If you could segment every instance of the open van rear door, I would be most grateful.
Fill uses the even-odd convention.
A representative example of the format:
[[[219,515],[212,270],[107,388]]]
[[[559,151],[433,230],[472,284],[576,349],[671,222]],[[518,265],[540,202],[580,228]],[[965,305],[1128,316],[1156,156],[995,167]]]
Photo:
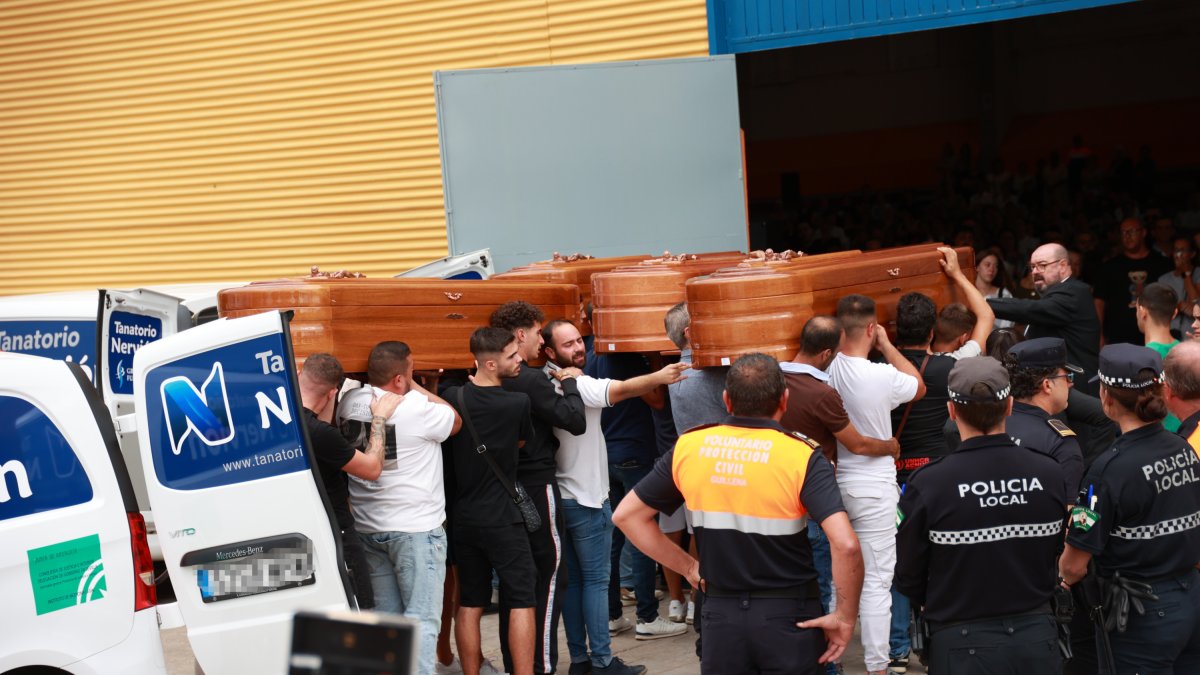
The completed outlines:
[[[237,319],[222,319],[146,345],[134,355],[134,390],[138,432],[149,497],[158,525],[162,550],[197,662],[208,673],[286,672],[292,615],[297,610],[347,609],[349,602],[339,539],[306,434],[286,314],[270,312]]]
[[[135,353],[144,345],[184,330],[190,326],[190,313],[182,309],[179,298],[144,289],[124,291],[100,289],[99,306],[96,325],[98,366],[94,372],[94,382],[113,418],[132,414],[134,408],[133,385],[133,361]],[[139,509],[145,519],[154,557],[160,559],[155,533],[157,529],[148,501],[136,435],[132,431],[132,425],[118,425],[121,448],[127,464]]]

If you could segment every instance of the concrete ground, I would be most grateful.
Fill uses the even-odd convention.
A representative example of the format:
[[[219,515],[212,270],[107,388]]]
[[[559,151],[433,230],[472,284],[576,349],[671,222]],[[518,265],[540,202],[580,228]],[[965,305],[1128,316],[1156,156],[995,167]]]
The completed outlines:
[[[648,675],[697,675],[700,671],[694,648],[696,633],[689,628],[688,632],[681,636],[648,641],[637,641],[632,630],[613,638],[613,652],[627,663],[646,665]],[[172,675],[194,675],[194,661],[184,628],[161,631],[168,672]],[[482,633],[484,655],[499,667],[501,663],[496,613],[483,616]],[[856,631],[855,638],[843,658],[846,673],[864,673],[861,645]],[[569,658],[564,634],[560,628],[559,643],[560,665],[559,672],[566,673]],[[907,673],[922,674],[927,672],[914,657]],[[625,616],[635,622],[634,607],[625,607]],[[663,602],[662,609],[665,615],[667,603]]]

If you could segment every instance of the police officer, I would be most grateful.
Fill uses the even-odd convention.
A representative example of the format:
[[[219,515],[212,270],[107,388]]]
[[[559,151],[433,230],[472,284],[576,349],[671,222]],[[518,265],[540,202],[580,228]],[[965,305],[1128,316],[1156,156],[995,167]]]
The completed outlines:
[[[1005,420],[1012,407],[1008,372],[991,356],[961,359],[948,374],[949,412],[964,439],[953,454],[935,460],[912,475],[901,498],[898,513],[898,558],[895,587],[923,608],[930,632],[927,654],[930,672],[1041,674],[1059,673],[1061,665],[1056,623],[1049,606],[1056,587],[1056,559],[1061,548],[1064,513],[1063,474],[1060,465],[1045,455],[1014,444],[1005,431]]]
[[[1065,340],[1046,336],[1018,343],[1011,347],[1005,360],[1005,366],[1009,374],[1014,402],[1011,416],[1006,422],[1006,431],[1016,445],[1034,450],[1049,456],[1058,462],[1064,473],[1064,493],[1068,507],[1073,503],[1083,472],[1083,457],[1075,432],[1062,420],[1050,417],[1063,412],[1068,406],[1068,397],[1075,375],[1084,372],[1077,366],[1068,363]]]
[[[1149,348],[1128,344],[1112,344],[1100,351],[1099,377],[1103,410],[1122,430],[1111,451],[1096,461],[1090,468],[1082,484],[1076,506],[1071,511],[1066,547],[1059,562],[1060,574],[1066,584],[1076,584],[1084,577],[1091,559],[1100,578],[1112,655],[1118,673],[1200,673],[1200,578],[1195,567],[1200,558],[1200,459],[1183,438],[1166,431],[1161,423],[1167,412],[1162,396],[1161,357]]]
[[[621,502],[612,519],[631,542],[642,552],[687,577],[691,584],[704,590],[702,673],[819,673],[821,664],[838,659],[852,635],[864,575],[860,549],[843,506],[831,464],[815,443],[778,425],[789,399],[783,375],[775,359],[758,353],[739,357],[727,374],[723,399],[732,415],[720,424],[700,427],[682,435],[675,446]],[[819,522],[830,542],[838,597],[836,612],[822,616],[806,521],[810,517]],[[700,552],[699,562],[665,537],[654,520],[658,512],[671,513],[685,503],[691,512]]]

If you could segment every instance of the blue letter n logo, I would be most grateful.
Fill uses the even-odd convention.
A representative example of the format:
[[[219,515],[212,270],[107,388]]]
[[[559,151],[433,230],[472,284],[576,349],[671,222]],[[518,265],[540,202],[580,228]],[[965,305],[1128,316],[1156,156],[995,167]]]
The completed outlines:
[[[231,422],[230,411],[221,362],[215,362],[211,372],[199,391],[187,377],[177,376],[165,380],[161,386],[161,394],[173,455],[181,454],[184,440],[193,432],[208,446],[222,445],[234,439],[235,430]]]

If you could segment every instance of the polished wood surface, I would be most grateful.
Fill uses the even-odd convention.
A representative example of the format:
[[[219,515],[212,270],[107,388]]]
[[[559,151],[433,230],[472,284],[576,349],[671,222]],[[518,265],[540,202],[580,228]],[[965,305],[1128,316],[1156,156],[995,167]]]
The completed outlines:
[[[657,258],[645,261],[637,265],[622,266],[608,273],[597,274],[592,277],[593,307],[592,326],[596,339],[594,344],[596,353],[665,351],[677,349],[666,336],[663,319],[667,310],[685,299],[685,281],[745,261],[746,253],[731,251],[700,254],[681,260]]]
[[[935,244],[914,247],[869,252],[853,257],[823,262],[815,257],[807,264],[767,269],[758,268],[726,270],[687,282],[686,287],[691,324],[690,336],[694,363],[697,367],[726,366],[743,353],[764,352],[783,360],[793,358],[799,347],[799,336],[805,322],[814,315],[835,313],[838,299],[852,293],[864,294],[876,300],[879,323],[894,330],[895,306],[902,295],[916,291],[930,296],[939,307],[962,300],[956,286],[942,272]],[[969,247],[957,248],[960,264],[969,278],[974,279],[974,253]]]
[[[670,265],[645,264],[640,266],[619,268],[611,273],[594,275],[593,281],[595,348],[598,353],[663,351],[677,348],[666,335],[663,319],[669,308],[689,298],[685,285],[696,278],[753,278],[768,286],[790,285],[794,280],[785,274],[786,270],[822,263],[830,263],[858,256],[861,252],[854,250],[821,255],[796,257],[786,261],[767,261],[750,258],[739,252],[711,254],[696,260]],[[785,288],[775,294],[791,292]]]
[[[619,266],[637,264],[650,259],[651,255],[635,255],[614,257],[547,260],[516,267],[506,272],[490,277],[497,280],[542,281],[553,283],[567,283],[576,285],[579,291],[581,307],[586,307],[592,300],[592,289],[591,280],[594,274],[613,270]],[[591,335],[591,325],[583,321],[579,326],[581,333],[585,335]],[[547,318],[558,318],[548,314]]]
[[[233,318],[274,310],[290,310],[295,313],[289,325],[298,366],[312,353],[329,352],[338,358],[347,372],[365,372],[368,352],[381,340],[405,341],[413,351],[415,369],[423,370],[471,368],[474,360],[468,349],[470,333],[487,324],[490,314],[503,303],[521,298],[538,306],[550,317],[562,316],[578,322],[579,312],[578,288],[571,284],[557,284],[536,280],[450,280],[405,278],[393,279],[302,279],[263,282],[219,292],[218,309],[221,317]]]

